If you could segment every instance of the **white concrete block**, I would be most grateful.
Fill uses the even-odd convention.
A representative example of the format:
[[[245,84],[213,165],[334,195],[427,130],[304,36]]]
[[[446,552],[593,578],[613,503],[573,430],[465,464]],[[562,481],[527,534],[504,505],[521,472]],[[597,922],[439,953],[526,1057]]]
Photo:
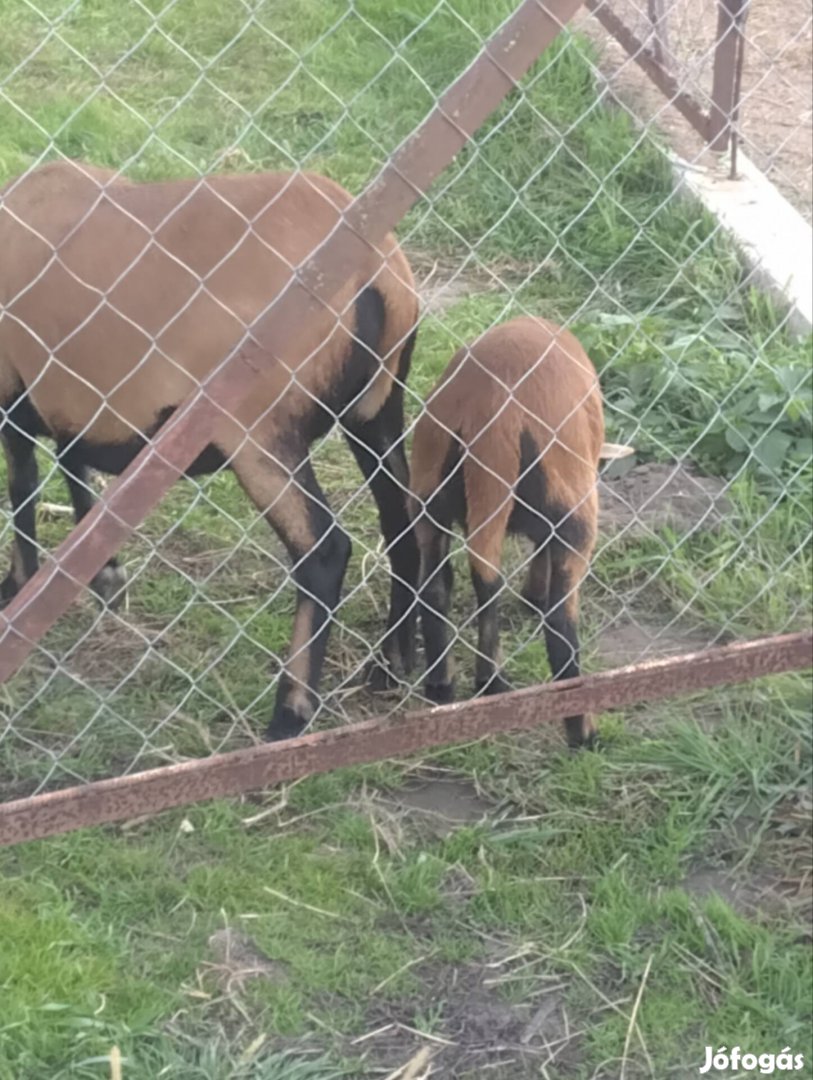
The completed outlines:
[[[798,334],[807,335],[813,330],[813,229],[759,169],[740,150],[737,157],[738,179],[728,179],[728,162],[721,162],[719,170],[692,165],[673,155],[673,161],[681,183],[710,211],[731,234],[753,271],[755,282],[781,298],[790,305],[790,325]]]

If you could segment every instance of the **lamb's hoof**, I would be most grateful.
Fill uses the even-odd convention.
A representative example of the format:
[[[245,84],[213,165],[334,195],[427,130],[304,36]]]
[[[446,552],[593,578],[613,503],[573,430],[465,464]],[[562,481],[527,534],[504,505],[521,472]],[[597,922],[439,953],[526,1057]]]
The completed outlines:
[[[274,715],[265,732],[264,739],[268,742],[282,741],[297,737],[302,734],[308,724],[308,720],[287,705],[283,705],[276,709]]]
[[[400,668],[405,675],[409,675],[414,671],[417,661],[417,651],[413,637],[406,643],[401,642],[400,655]]]
[[[478,680],[475,684],[475,694],[491,696],[508,692],[512,690],[512,686],[499,674],[495,674],[487,680]]]
[[[454,699],[454,684],[450,680],[449,682],[425,684],[424,689],[424,694],[434,705],[443,705],[451,703]]]
[[[544,605],[543,601],[532,593],[526,588],[521,591],[520,595],[523,606],[529,613],[539,618],[544,617]]]
[[[394,690],[398,685],[399,681],[391,666],[383,660],[376,659],[369,661],[364,674],[364,680],[373,692],[379,693]]]
[[[581,717],[576,718],[568,718],[565,722],[565,730],[569,749],[574,752],[582,750],[596,750],[600,748],[599,734],[592,722]]]
[[[600,750],[602,745],[597,733],[593,733],[580,741],[572,741],[568,740],[568,750],[572,753],[591,752]]]
[[[126,596],[126,576],[123,570],[117,565],[108,564],[90,581],[90,588],[96,595],[103,605],[114,611],[120,607]]]

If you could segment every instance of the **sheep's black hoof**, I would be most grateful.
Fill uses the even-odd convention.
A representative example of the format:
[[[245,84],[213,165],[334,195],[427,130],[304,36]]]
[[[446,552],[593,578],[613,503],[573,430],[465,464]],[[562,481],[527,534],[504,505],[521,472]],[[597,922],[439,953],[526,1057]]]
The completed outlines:
[[[400,640],[400,668],[404,674],[409,674],[414,671],[417,661],[417,651],[413,632],[406,641]]]
[[[405,653],[402,648],[396,648],[392,641],[388,646],[378,650],[368,663],[363,677],[371,690],[395,690],[404,683],[406,676],[415,666],[415,651],[414,647],[407,648]]]
[[[384,658],[380,656],[371,660],[365,669],[364,680],[373,692],[384,692],[393,690],[399,686],[400,681],[396,668]]]
[[[114,611],[120,607],[126,596],[126,577],[123,570],[119,566],[107,564],[90,582],[90,587],[102,603]]]
[[[287,705],[282,705],[275,710],[274,716],[267,728],[264,737],[267,742],[282,741],[300,736],[307,726],[308,720]]]
[[[531,614],[537,617],[543,617],[545,608],[544,601],[526,588],[520,592],[521,600],[525,609]]]
[[[568,740],[568,750],[572,753],[591,752],[601,750],[601,743],[597,734],[594,733],[580,741],[572,741]]]
[[[512,687],[500,674],[495,674],[487,680],[477,680],[475,684],[475,694],[490,696],[505,693],[511,691]]]
[[[19,590],[19,586],[10,573],[0,584],[0,609],[5,606],[15,597]]]
[[[569,749],[573,751],[588,750],[597,750],[600,746],[598,732],[590,721],[586,721],[581,716],[576,718],[568,718],[565,722],[565,730]]]
[[[425,684],[424,689],[424,694],[434,705],[442,705],[451,703],[454,699],[454,685],[451,681],[442,683]]]

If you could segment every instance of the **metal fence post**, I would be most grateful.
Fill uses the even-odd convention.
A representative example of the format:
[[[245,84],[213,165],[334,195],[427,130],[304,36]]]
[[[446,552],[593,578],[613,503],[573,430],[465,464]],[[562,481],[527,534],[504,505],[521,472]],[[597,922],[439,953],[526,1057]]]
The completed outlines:
[[[745,45],[745,38],[743,32],[749,0],[718,0],[718,19],[713,73],[712,100],[709,122],[708,139],[709,149],[722,153],[728,149],[733,123],[739,102],[739,81],[737,75]]]

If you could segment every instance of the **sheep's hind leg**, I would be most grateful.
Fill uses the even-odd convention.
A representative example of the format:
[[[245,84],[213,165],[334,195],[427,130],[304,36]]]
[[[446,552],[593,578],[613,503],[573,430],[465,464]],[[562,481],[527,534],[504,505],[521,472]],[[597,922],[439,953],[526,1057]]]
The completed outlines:
[[[10,571],[0,585],[0,607],[9,602],[37,571],[39,565],[36,535],[36,505],[39,481],[34,439],[12,425],[7,425],[2,437],[7,464],[9,494],[13,515],[14,533]]]
[[[297,600],[290,650],[279,682],[273,716],[265,737],[272,742],[300,735],[315,716],[320,704],[319,686],[332,618],[338,605],[351,547],[349,538],[336,522],[328,507],[307,455],[290,469],[248,446],[233,457],[232,467],[241,485],[286,546],[293,563],[293,577],[297,587]]]
[[[415,662],[416,601],[419,571],[419,553],[407,506],[409,472],[404,445],[403,381],[406,377],[414,342],[414,333],[403,347],[399,364],[399,377],[379,413],[369,421],[358,422],[350,415],[342,419],[342,429],[376,503],[391,570],[390,599],[386,631],[367,675],[374,689],[388,689],[413,670]]]
[[[578,629],[578,599],[579,587],[587,568],[592,547],[592,536],[585,542],[574,522],[570,527],[560,526],[564,536],[559,535],[550,543],[550,585],[547,609],[545,613],[545,637],[550,666],[553,679],[558,680],[576,677],[581,674]],[[591,718],[585,714],[568,717],[563,722],[568,743],[572,748],[591,747],[595,744],[596,731]],[[582,539],[579,549],[573,543]]]
[[[531,610],[538,615],[544,614],[548,607],[550,575],[550,559],[547,543],[536,551],[531,560],[526,584],[521,593],[522,599]]]
[[[415,665],[415,631],[419,557],[413,529],[407,512],[408,468],[402,442],[390,445],[391,436],[399,441],[400,432],[387,430],[386,419],[379,416],[367,424],[349,428],[348,442],[369,485],[378,508],[380,523],[391,567],[390,601],[386,630],[378,651],[379,655],[367,674],[374,688],[386,689],[399,678],[410,673]]]
[[[446,704],[454,699],[454,685],[450,674],[448,632],[448,612],[453,586],[453,569],[449,554],[450,534],[448,530],[423,517],[417,525],[421,555],[420,615],[425,648],[426,670],[424,681],[424,693],[429,700],[436,704]]]
[[[59,464],[69,492],[74,511],[75,524],[78,524],[94,506],[96,498],[91,486],[91,473],[78,452],[69,448],[58,448]],[[90,582],[90,587],[102,603],[114,610],[120,606],[126,595],[126,576],[115,555],[105,565]]]
[[[503,547],[514,504],[510,483],[479,465],[470,464],[467,479],[467,542],[472,579],[477,601],[478,645],[475,666],[475,692],[491,695],[506,692],[512,688],[502,675],[499,654],[499,598],[505,584],[501,569]],[[505,467],[508,473],[512,462]]]

